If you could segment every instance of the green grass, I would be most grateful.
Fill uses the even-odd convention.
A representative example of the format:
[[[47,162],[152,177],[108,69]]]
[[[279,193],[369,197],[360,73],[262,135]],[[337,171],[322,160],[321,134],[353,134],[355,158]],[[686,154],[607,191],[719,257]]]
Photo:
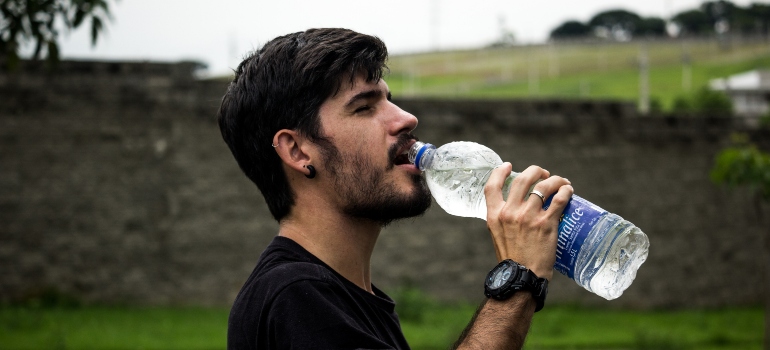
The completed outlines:
[[[228,310],[223,308],[214,309],[198,308],[150,308],[128,307],[71,307],[67,308],[31,307],[19,307],[0,307],[0,349],[177,349],[225,349]]]
[[[760,349],[762,345],[764,319],[764,315],[761,309],[735,309],[691,311],[657,311],[651,312],[605,311],[559,307],[536,315],[527,344],[527,349]]]
[[[163,308],[86,306],[80,307],[44,307],[0,306],[0,349],[225,349],[228,309],[224,308],[167,307]],[[763,334],[763,311],[759,308],[735,308],[718,310],[686,311],[614,311],[551,305],[535,316],[525,349],[761,349]],[[399,306],[404,334],[414,349],[446,349],[454,342],[475,311],[475,304],[441,304],[414,293]]]
[[[760,308],[739,308],[715,310],[647,311],[614,311],[562,306],[550,306],[535,316],[524,349],[654,349],[658,350],[673,349],[732,349],[737,350],[762,349],[764,314]],[[402,320],[402,328],[413,349],[446,349],[453,344],[475,311],[475,305],[455,305],[427,309],[419,320]]]
[[[639,58],[642,42],[627,43],[538,45],[496,49],[443,52],[392,56],[389,62],[390,74],[386,79],[395,96],[420,96],[492,98],[508,97],[621,99],[636,100],[639,95]],[[733,42],[729,48],[724,48],[714,41],[665,41],[646,43],[649,63],[649,82],[651,98],[658,101],[664,109],[670,109],[676,97],[688,95],[708,84],[709,80],[760,68],[770,68],[770,43],[762,41]],[[689,74],[684,68],[684,56],[690,63]]]

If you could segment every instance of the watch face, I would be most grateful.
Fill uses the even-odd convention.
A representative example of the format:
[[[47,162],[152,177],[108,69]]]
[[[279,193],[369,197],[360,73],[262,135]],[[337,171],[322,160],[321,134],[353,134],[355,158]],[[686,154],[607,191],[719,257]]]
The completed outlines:
[[[492,277],[492,279],[490,287],[495,289],[499,288],[511,277],[513,266],[507,264],[502,268],[497,271]]]

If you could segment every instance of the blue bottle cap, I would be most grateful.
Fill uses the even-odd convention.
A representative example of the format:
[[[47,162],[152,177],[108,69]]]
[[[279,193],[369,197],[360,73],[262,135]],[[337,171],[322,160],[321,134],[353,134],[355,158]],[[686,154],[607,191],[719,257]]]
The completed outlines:
[[[419,168],[417,169],[424,170],[421,166],[421,159],[425,152],[426,151],[431,148],[435,148],[434,147],[433,145],[429,143],[425,143],[418,151],[415,157],[415,159],[414,164]]]

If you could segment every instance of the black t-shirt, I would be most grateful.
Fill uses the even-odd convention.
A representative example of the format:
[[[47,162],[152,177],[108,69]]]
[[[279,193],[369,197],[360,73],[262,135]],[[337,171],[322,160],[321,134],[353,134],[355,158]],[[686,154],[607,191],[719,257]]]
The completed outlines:
[[[394,310],[395,304],[387,295],[372,285],[375,296],[350,282],[292,240],[278,235],[261,255],[256,267],[237,296],[229,316],[228,331],[228,349],[410,349],[401,331],[398,318]]]

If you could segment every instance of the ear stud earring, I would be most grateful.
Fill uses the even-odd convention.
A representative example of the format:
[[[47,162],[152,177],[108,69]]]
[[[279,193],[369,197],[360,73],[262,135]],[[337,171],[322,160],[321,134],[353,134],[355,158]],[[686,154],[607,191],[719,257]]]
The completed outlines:
[[[309,173],[305,175],[307,178],[312,179],[316,176],[316,170],[313,165],[305,165],[303,167],[308,169]]]

